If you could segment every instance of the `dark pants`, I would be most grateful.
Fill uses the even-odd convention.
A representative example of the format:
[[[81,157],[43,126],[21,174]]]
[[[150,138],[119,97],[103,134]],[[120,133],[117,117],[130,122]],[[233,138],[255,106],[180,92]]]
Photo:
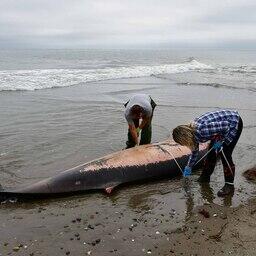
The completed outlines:
[[[142,130],[141,131],[141,137],[139,145],[143,145],[148,144],[151,142],[152,132],[152,127],[151,122],[153,117],[153,113],[156,106],[156,104],[151,98],[152,114],[148,124],[144,126]],[[126,148],[130,148],[135,146],[136,144],[129,129],[128,130],[128,139],[126,143]],[[139,127],[139,119],[133,119],[133,121],[136,129],[137,128]],[[126,106],[128,103],[128,102],[124,105]]]
[[[233,162],[232,155],[234,149],[241,134],[243,127],[243,122],[241,118],[239,118],[238,128],[237,133],[233,141],[228,145],[224,143],[223,146],[223,151],[225,155],[226,159],[224,157],[222,153],[223,152],[219,152],[223,166],[225,182],[232,183],[234,182],[235,172],[235,166]],[[213,173],[217,160],[217,155],[213,148],[213,150],[208,154],[208,155],[205,161],[204,169],[202,173],[203,178],[204,177],[211,177],[209,176]],[[209,149],[211,149],[215,141],[213,139],[209,145]]]

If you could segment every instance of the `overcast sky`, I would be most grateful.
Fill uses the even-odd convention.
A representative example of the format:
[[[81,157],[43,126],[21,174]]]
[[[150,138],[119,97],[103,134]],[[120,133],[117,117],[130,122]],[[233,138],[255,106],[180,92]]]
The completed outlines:
[[[135,0],[0,0],[0,48],[14,47],[19,48],[64,48],[113,47],[142,46],[160,45],[169,46],[218,46],[225,45],[247,47],[256,47],[256,0]]]

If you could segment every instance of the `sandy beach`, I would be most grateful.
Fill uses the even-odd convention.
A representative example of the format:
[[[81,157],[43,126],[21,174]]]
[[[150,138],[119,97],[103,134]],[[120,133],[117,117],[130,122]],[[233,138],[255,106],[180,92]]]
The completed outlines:
[[[1,255],[142,255],[255,255],[256,246],[255,231],[256,204],[255,199],[251,199],[237,207],[230,207],[230,198],[226,198],[222,205],[207,201],[201,205],[193,208],[191,202],[192,198],[187,199],[187,209],[177,209],[175,202],[179,193],[180,180],[175,180],[171,190],[166,191],[166,184],[159,188],[157,183],[149,185],[144,194],[139,194],[141,190],[140,186],[127,187],[109,197],[103,194],[89,195],[45,202],[37,202],[33,204],[5,205],[1,207],[2,217],[1,233],[5,235],[1,240]],[[119,193],[129,193],[128,203],[130,208],[123,207],[125,199]]]
[[[222,164],[218,163],[209,186],[202,186],[196,181],[199,173],[192,175],[188,192],[184,187],[182,178],[129,185],[118,188],[110,195],[99,192],[65,198],[19,203],[5,203],[0,206],[1,226],[0,255],[126,255],[207,255],[254,255],[256,246],[255,237],[255,191],[255,184],[247,181],[242,175],[243,171],[253,166],[255,162],[255,109],[253,101],[254,95],[244,90],[232,90],[225,88],[192,87],[179,85],[170,80],[153,77],[107,81],[59,89],[43,90],[31,92],[16,92],[0,95],[2,106],[15,99],[13,110],[9,115],[17,115],[15,126],[9,118],[8,133],[2,125],[2,134],[8,134],[10,140],[3,140],[3,146],[8,143],[8,150],[1,155],[2,172],[1,177],[3,187],[12,187],[32,183],[45,177],[51,176],[65,169],[121,149],[125,144],[127,128],[123,116],[123,108],[122,104],[129,95],[140,90],[153,95],[158,104],[153,122],[153,141],[161,141],[169,136],[169,131],[177,124],[190,120],[198,114],[216,107],[216,95],[223,95],[220,105],[227,108],[236,105],[244,120],[245,128],[234,153],[234,159],[237,166],[236,185],[235,195],[231,198],[218,198],[216,194],[223,184]],[[38,116],[37,108],[41,108],[40,120],[34,120],[29,123],[23,121],[34,113]],[[21,136],[15,143],[10,144],[11,134],[20,134],[14,129],[19,129]],[[209,219],[199,213],[202,209],[209,213]],[[182,94],[200,96],[183,99]],[[36,101],[32,113],[30,104]],[[52,126],[61,130],[48,129]],[[228,92],[233,97],[226,97]],[[17,148],[11,152],[12,146]],[[31,144],[27,146],[28,138]]]
[[[256,0],[197,1],[179,0],[165,1],[129,0],[60,0],[0,0],[0,256],[256,256],[256,14]],[[131,124],[135,114],[143,119],[137,128]],[[131,133],[135,144],[148,144],[129,149]],[[215,167],[209,181],[208,176],[214,163]],[[140,137],[141,143],[136,143],[136,132]],[[218,160],[215,165],[215,152]]]

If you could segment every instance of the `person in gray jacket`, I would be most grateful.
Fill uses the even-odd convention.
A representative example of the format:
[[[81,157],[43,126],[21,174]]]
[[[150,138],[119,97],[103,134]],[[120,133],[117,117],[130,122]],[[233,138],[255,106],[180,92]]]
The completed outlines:
[[[149,144],[151,142],[152,132],[152,128],[151,123],[153,115],[154,110],[156,106],[156,104],[149,95],[143,94],[137,94],[130,98],[130,99],[125,105],[125,110],[124,114],[128,124],[128,139],[126,143],[126,148],[130,148],[139,145]],[[139,137],[141,131],[141,138],[139,142]]]

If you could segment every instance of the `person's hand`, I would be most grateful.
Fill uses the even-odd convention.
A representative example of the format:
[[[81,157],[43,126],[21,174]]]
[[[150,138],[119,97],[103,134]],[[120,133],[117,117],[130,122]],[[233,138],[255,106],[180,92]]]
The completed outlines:
[[[213,149],[214,147],[215,151],[219,152],[217,151],[220,151],[223,145],[223,142],[221,141],[215,141],[213,145]]]
[[[183,174],[184,177],[187,177],[191,175],[191,171],[192,169],[188,166],[187,165],[184,169]]]

